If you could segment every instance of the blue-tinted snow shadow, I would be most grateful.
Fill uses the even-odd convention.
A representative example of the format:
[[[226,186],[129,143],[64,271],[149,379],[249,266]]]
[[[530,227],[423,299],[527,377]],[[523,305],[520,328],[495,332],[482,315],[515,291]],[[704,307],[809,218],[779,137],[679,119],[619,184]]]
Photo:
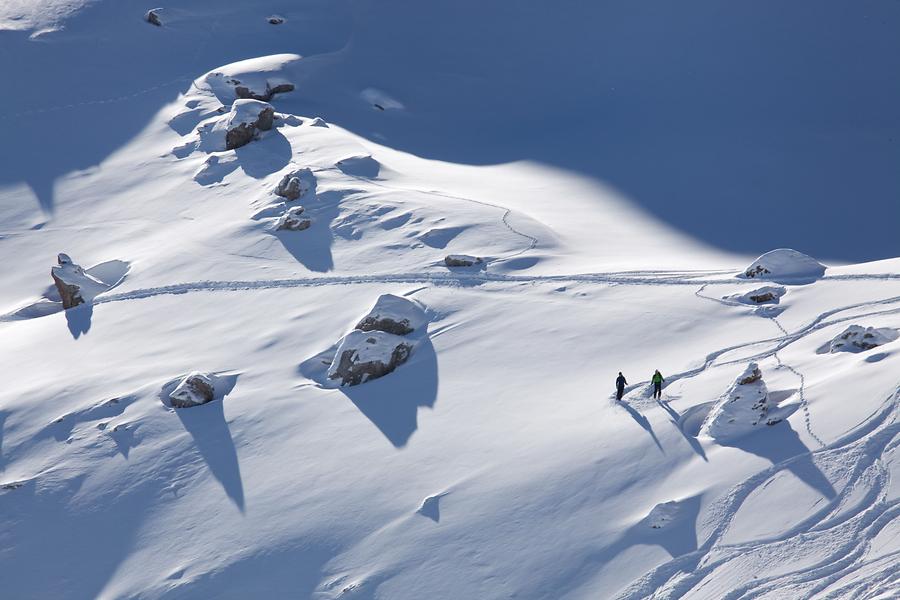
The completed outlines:
[[[264,133],[261,138],[253,141],[242,147],[235,149],[235,154],[242,169],[245,174],[255,179],[260,179],[280,170],[290,162],[292,151],[290,143],[284,135],[274,127],[273,129]]]
[[[0,166],[0,186],[24,182],[31,188],[46,219],[52,217],[58,196],[57,180],[64,175],[98,165],[114,152],[136,137],[160,108],[188,89],[193,79],[213,68],[246,58],[288,52],[309,55],[333,51],[343,46],[351,29],[349,2],[317,0],[303,3],[302,18],[293,18],[276,27],[267,24],[255,4],[229,6],[228,19],[221,11],[221,3],[211,0],[192,1],[190,11],[181,11],[175,21],[156,28],[142,19],[145,8],[130,2],[95,2],[63,20],[64,27],[29,40],[29,31],[0,30],[0,56],[16,59],[0,61],[4,81],[15,82],[16,93],[5,96],[0,121],[7,139],[16,140],[14,151],[4,153]],[[288,13],[297,11],[295,2],[277,0],[268,9]],[[187,133],[190,116],[175,122],[175,129]],[[265,167],[250,165],[251,172],[261,172]]]
[[[244,491],[236,449],[224,413],[224,400],[233,390],[239,375],[216,375],[214,380],[215,386],[215,400],[202,405],[188,408],[173,408],[186,431],[190,434],[198,451],[209,468],[211,473],[219,482],[227,495],[242,513],[245,509]],[[178,378],[165,384],[160,394],[161,401],[169,407],[169,395],[182,379]]]
[[[786,419],[774,425],[765,427],[759,431],[720,445],[736,448],[764,458],[773,464],[784,468],[829,500],[833,500],[838,494],[827,477],[815,464],[811,452],[803,443]]]
[[[73,338],[77,340],[82,334],[87,334],[91,327],[93,311],[93,304],[86,303],[81,305],[65,310],[65,315],[69,331]]]
[[[857,261],[896,256],[894,226],[900,219],[900,179],[895,176],[900,154],[900,78],[883,78],[883,73],[900,72],[900,3],[880,3],[864,16],[852,14],[844,2],[803,0],[789,6],[769,0],[722,9],[709,0],[685,6],[662,2],[652,4],[563,1],[550,11],[539,1],[520,4],[512,16],[506,4],[442,0],[428,3],[428,27],[412,27],[407,2],[389,0],[361,5],[360,27],[342,57],[344,70],[322,70],[307,82],[308,89],[330,89],[333,102],[328,106],[297,96],[299,113],[312,111],[374,142],[422,157],[454,163],[482,165],[528,160],[577,172],[621,192],[632,204],[694,238],[728,251],[756,254],[778,247],[793,247],[824,259]],[[381,112],[358,100],[358,72],[405,104],[408,109]],[[767,215],[764,228],[736,226],[735,207],[754,215]],[[848,229],[868,231],[849,245],[843,240]],[[436,114],[466,115],[464,119],[435,118]]]
[[[695,558],[688,555],[698,550],[697,521],[701,505],[702,494],[676,501],[674,506],[669,512],[669,521],[656,529],[653,524],[659,525],[659,519],[649,514],[638,522],[624,530],[614,541],[592,552],[584,552],[561,564],[557,577],[548,579],[532,596],[537,597],[561,597],[566,590],[578,590],[612,562],[619,554],[636,545],[661,546],[673,560],[681,556],[692,562],[684,567],[691,570],[704,555],[698,552]]]
[[[687,432],[682,428],[683,416],[671,407],[668,400],[658,399],[657,403],[671,418],[670,422],[673,424],[685,440],[691,447],[693,451],[705,461],[708,462],[705,452],[702,446],[695,436]]]
[[[266,591],[261,595],[267,598],[288,598],[305,599],[314,598],[316,589],[322,579],[324,566],[339,552],[335,549],[308,540],[280,546],[274,550],[261,552],[195,577],[167,592],[165,598],[179,599],[214,598],[224,600],[241,600],[261,597],[260,589]],[[178,578],[192,575],[189,568],[186,573],[180,573]]]
[[[634,421],[651,436],[652,440],[660,451],[661,452],[665,453],[648,419],[638,411],[632,407],[624,400],[616,402],[618,405],[625,409]]]
[[[4,428],[5,422],[8,417],[9,413],[6,411],[0,411],[0,473],[5,469],[5,462],[3,454],[3,448]]]
[[[304,214],[312,219],[312,224],[308,229],[300,231],[276,231],[272,233],[293,257],[305,267],[311,271],[318,272],[327,272],[334,268],[332,249],[335,237],[332,227],[333,221],[338,217],[340,201],[350,192],[346,191],[327,191],[316,194],[315,199],[308,204],[304,204]]]
[[[438,381],[437,357],[433,346],[428,336],[424,336],[416,344],[409,360],[387,376],[355,386],[343,386],[339,388],[353,403],[382,433],[395,448],[403,448],[418,427],[417,416],[419,408],[433,408],[437,397]]]

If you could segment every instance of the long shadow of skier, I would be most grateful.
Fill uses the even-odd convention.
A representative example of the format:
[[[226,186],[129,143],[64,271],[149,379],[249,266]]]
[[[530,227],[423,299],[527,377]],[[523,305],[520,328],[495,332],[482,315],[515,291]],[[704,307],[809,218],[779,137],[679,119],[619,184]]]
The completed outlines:
[[[687,433],[683,430],[681,425],[682,419],[682,415],[672,408],[666,400],[658,399],[656,403],[668,413],[671,418],[671,422],[689,444],[694,452],[700,456],[704,461],[708,462],[705,452],[698,440],[693,436]]]
[[[634,420],[639,425],[650,435],[656,445],[662,453],[665,453],[648,419],[642,415],[625,401],[618,401],[618,405],[622,406]]]

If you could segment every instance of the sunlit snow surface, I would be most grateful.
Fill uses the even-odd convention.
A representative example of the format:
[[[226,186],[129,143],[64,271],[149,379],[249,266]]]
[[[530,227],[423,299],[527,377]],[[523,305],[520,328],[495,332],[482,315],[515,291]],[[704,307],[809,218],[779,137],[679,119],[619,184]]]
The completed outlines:
[[[829,3],[815,14],[841,26],[881,83],[845,63],[836,40],[825,85],[857,83],[852,99],[816,85],[819,63],[791,72],[792,62],[830,44],[824,33],[789,36],[802,15],[768,3],[716,13],[635,12],[579,6],[432,4],[413,10],[398,4],[262,1],[232,5],[197,0],[166,8],[162,28],[142,21],[148,6],[124,2],[20,2],[0,8],[0,68],[17,93],[4,96],[0,120],[8,139],[0,166],[0,366],[0,595],[4,598],[277,598],[354,599],[491,598],[888,598],[900,594],[900,425],[896,423],[900,356],[900,258],[840,266],[840,259],[883,257],[899,208],[887,201],[896,172],[873,161],[898,125],[876,110],[848,111],[866,98],[896,99],[897,86],[884,77],[896,55],[896,6],[870,6],[866,24]],[[355,386],[330,385],[326,375],[338,344],[370,312],[398,318],[397,299],[415,303],[411,355],[392,374]],[[229,113],[233,90],[228,76],[259,90],[276,81],[296,87],[272,98],[276,127],[233,152],[202,144],[195,127]],[[768,407],[785,420],[713,438],[702,425],[751,362],[760,365]],[[699,59],[690,45],[641,44],[635,35],[719,45],[730,60],[755,49],[745,75],[757,84],[772,72],[808,77],[821,102],[802,113],[772,90],[729,88],[733,63]],[[63,251],[106,287],[83,306],[63,312],[49,273]],[[759,280],[742,276],[758,255],[793,246],[826,266]],[[169,394],[194,370],[210,374],[216,397],[202,406],[172,409]],[[875,349],[829,353],[832,342],[853,325],[884,333]],[[303,169],[307,192],[293,202],[274,193],[284,175]],[[279,216],[300,204],[311,225],[302,231],[275,230]],[[484,257],[480,266],[447,268],[448,254]],[[662,400],[653,400],[648,380],[656,368],[666,377]],[[612,395],[618,370],[630,381],[621,404]],[[748,299],[766,286],[777,291],[778,305]],[[681,79],[662,86],[659,54]],[[796,180],[780,171],[784,156],[795,157]],[[772,156],[766,144],[780,132],[788,142]],[[740,159],[754,167],[746,178],[730,169]],[[850,198],[836,180],[866,188]],[[853,154],[847,173],[827,166]],[[718,105],[694,106],[716,88]],[[791,50],[782,62],[766,56],[770,49]],[[832,109],[849,120],[816,119]],[[687,127],[702,112],[705,130]],[[734,157],[720,151],[729,134]]]

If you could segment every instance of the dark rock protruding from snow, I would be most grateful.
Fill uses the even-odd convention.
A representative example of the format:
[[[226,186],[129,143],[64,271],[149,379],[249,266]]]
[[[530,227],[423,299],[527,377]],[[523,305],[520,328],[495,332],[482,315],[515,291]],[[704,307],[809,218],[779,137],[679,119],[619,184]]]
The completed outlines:
[[[296,206],[288,209],[278,220],[275,225],[275,230],[299,231],[307,229],[311,226],[311,219],[301,216],[304,211],[304,207],[300,206]]]
[[[817,351],[821,353],[852,352],[863,352],[896,340],[900,335],[896,330],[889,328],[864,327],[857,325],[850,325],[847,329]]]
[[[341,339],[328,370],[328,379],[340,381],[340,385],[356,385],[389,374],[409,358],[414,346],[414,339],[405,336],[415,333],[421,333],[427,319],[424,310],[412,300],[385,293],[378,298],[372,309],[358,323],[355,329]]]
[[[347,334],[339,343],[336,354],[328,372],[329,379],[339,379],[342,385],[356,385],[389,374],[408,359],[412,350],[412,344],[400,336],[378,331],[365,331],[354,330]]]
[[[212,401],[215,396],[215,389],[212,380],[208,374],[195,371],[187,375],[175,389],[170,394],[170,400],[173,407],[178,408],[187,408],[204,404]]]
[[[716,402],[701,426],[700,434],[720,441],[730,441],[754,431],[761,425],[773,425],[781,421],[782,417],[777,415],[777,408],[770,406],[768,399],[768,391],[757,363],[750,363],[745,370]]]
[[[162,26],[163,24],[160,16],[163,10],[164,9],[159,8],[155,8],[148,11],[145,15],[145,20],[149,23],[156,26]]]
[[[737,294],[725,297],[725,299],[744,304],[752,305],[767,304],[779,304],[780,298],[786,294],[786,288],[779,286],[764,286],[742,294]]]
[[[303,168],[288,173],[284,175],[275,188],[274,193],[279,196],[291,201],[296,200],[309,192],[315,179],[315,177],[309,168]]]
[[[445,257],[444,262],[447,267],[469,267],[483,264],[483,258],[468,255],[456,254],[452,254]]]
[[[255,138],[259,131],[266,131],[272,128],[274,121],[274,110],[272,106],[265,102],[249,99],[241,99],[234,102],[226,122],[226,134],[225,141],[227,150],[235,149],[245,145]]]
[[[825,271],[825,266],[806,254],[790,249],[783,248],[770,251],[757,258],[740,276],[746,278],[771,279],[775,280],[782,279],[792,280],[805,279],[817,279],[823,276]]]
[[[390,294],[384,294],[378,298],[374,306],[364,318],[356,325],[356,329],[362,331],[380,331],[401,336],[408,335],[425,323],[425,315],[420,307],[408,299]]]
[[[285,18],[279,15],[272,15],[267,18],[267,23],[274,25],[279,25],[285,23]]]
[[[64,308],[68,309],[90,301],[99,293],[107,290],[110,286],[86,273],[81,266],[75,264],[67,254],[61,253],[58,256],[58,265],[51,268],[51,276],[59,293]]]
[[[250,86],[241,84],[236,80],[232,80],[235,84],[235,95],[240,99],[250,99],[268,102],[277,94],[293,91],[295,87],[291,82],[281,79],[271,79],[266,81],[265,90],[261,91],[255,90]]]

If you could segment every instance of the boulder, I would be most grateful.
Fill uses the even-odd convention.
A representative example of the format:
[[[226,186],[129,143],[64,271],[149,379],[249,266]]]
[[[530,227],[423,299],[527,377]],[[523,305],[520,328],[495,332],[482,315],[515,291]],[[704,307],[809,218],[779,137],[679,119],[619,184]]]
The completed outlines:
[[[483,264],[483,258],[468,255],[456,254],[452,254],[445,257],[444,262],[447,267],[469,267]]]
[[[408,359],[412,350],[412,344],[400,336],[380,331],[367,331],[353,330],[340,340],[336,353],[328,370],[328,379],[339,380],[341,385],[353,386],[389,374]]]
[[[160,16],[163,10],[164,9],[159,8],[155,8],[147,11],[145,15],[145,20],[149,23],[156,26],[162,26],[163,24]]]
[[[313,127],[323,127],[327,128],[328,126],[327,122],[322,118],[317,116],[310,121],[309,125]]]
[[[311,226],[311,218],[301,217],[305,209],[301,206],[296,206],[288,209],[277,221],[275,227],[276,230],[300,231],[307,229]]]
[[[311,188],[310,180],[314,180],[314,176],[309,168],[304,168],[290,172],[284,175],[277,185],[274,191],[275,194],[288,200],[295,200],[306,194]]]
[[[279,15],[272,15],[267,18],[267,22],[270,24],[275,25],[283,24],[285,22],[285,18]]]
[[[235,149],[245,145],[255,138],[258,132],[270,130],[274,122],[274,108],[266,102],[250,99],[241,99],[235,101],[225,123],[226,132],[225,141],[227,150]]]
[[[783,248],[770,251],[759,257],[739,276],[745,278],[804,280],[817,279],[823,276],[826,267],[811,257],[795,250]]]
[[[779,286],[764,286],[742,294],[736,294],[724,297],[723,299],[750,305],[769,304],[779,304],[780,298],[786,294],[786,288]]]
[[[750,363],[745,370],[716,402],[704,421],[700,429],[700,434],[720,441],[729,441],[740,437],[758,429],[760,425],[773,425],[781,421],[783,417],[776,415],[777,409],[768,402],[768,391],[759,366],[755,363]]]
[[[863,352],[896,340],[900,335],[896,330],[889,328],[882,328],[864,327],[857,325],[850,325],[847,329],[833,339],[819,351],[832,353],[841,352]]]
[[[233,79],[229,82],[235,84],[235,95],[240,99],[251,99],[266,102],[270,101],[276,94],[289,92],[295,89],[294,85],[289,81],[281,79],[277,79],[267,80],[264,91],[255,90],[248,85],[243,84],[239,81]]]
[[[195,371],[187,375],[169,395],[172,406],[176,408],[187,408],[204,404],[213,400],[215,395],[214,383],[208,374]]]
[[[412,332],[425,323],[425,315],[423,310],[416,304],[408,299],[390,294],[384,294],[379,297],[374,306],[366,316],[362,318],[356,326],[356,329],[364,332],[377,331],[403,336]]]
[[[83,268],[77,264],[76,265],[67,254],[62,253],[58,254],[58,265],[51,268],[51,276],[59,293],[64,308],[68,309],[93,300],[94,296],[109,289],[109,285],[85,272]]]

